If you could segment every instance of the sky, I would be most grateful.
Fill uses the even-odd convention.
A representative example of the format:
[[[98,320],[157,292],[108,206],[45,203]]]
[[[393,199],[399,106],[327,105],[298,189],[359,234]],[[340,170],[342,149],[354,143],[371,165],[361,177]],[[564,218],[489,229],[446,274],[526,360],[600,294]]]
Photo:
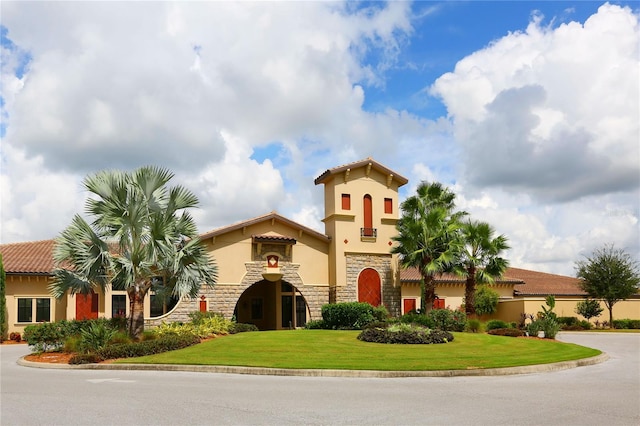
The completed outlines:
[[[175,173],[174,184],[184,185],[198,195],[200,208],[192,211],[201,232],[275,211],[306,226],[323,232],[323,186],[315,186],[313,180],[328,168],[371,157],[410,180],[400,191],[400,200],[412,195],[420,181],[441,182],[457,193],[456,205],[477,220],[488,221],[512,245],[506,255],[513,267],[575,276],[575,262],[606,244],[613,244],[640,260],[640,6],[638,2],[543,1],[353,2],[1,2],[0,7],[1,86],[0,91],[0,242],[5,243],[55,238],[84,207],[87,194],[80,185],[84,176],[106,169],[132,170],[144,165],[167,167]]]

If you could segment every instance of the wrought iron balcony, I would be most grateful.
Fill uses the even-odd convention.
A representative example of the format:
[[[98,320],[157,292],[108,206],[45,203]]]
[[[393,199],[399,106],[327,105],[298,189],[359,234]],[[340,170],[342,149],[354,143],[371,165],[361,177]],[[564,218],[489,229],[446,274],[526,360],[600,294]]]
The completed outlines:
[[[368,238],[376,238],[377,236],[377,228],[361,228],[361,237]]]

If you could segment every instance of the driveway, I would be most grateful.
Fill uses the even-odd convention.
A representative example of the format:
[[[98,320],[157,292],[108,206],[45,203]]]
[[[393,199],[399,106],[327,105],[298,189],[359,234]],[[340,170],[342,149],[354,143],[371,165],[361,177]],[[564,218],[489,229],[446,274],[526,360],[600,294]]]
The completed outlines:
[[[611,357],[604,363],[562,371],[498,377],[407,378],[383,379],[283,377],[204,373],[139,371],[65,370],[38,369],[18,366],[15,359],[29,351],[24,345],[0,346],[1,367],[0,392],[1,425],[69,425],[106,424],[131,425],[234,424],[251,425],[352,424],[397,425],[401,424],[510,425],[640,425],[640,334],[624,334],[560,333],[559,340],[602,349]]]

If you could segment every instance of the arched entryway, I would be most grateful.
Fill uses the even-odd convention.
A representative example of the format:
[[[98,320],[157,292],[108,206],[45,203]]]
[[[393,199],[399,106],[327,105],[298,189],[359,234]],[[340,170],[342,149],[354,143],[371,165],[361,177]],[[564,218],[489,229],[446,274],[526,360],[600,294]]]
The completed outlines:
[[[379,273],[375,269],[369,268],[364,268],[361,272],[358,278],[358,301],[368,303],[376,307],[381,305],[381,281]]]
[[[303,327],[309,317],[309,308],[303,295],[292,285],[285,281],[280,280],[274,282],[265,280],[257,282],[244,291],[238,300],[234,312],[237,322],[254,324],[261,330],[277,330]]]

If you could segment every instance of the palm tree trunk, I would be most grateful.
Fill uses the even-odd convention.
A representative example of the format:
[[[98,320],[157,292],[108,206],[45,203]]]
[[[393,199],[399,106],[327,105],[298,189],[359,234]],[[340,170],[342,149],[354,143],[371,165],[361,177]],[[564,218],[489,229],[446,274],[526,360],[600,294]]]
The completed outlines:
[[[472,318],[476,316],[475,305],[475,288],[476,284],[475,279],[475,274],[476,272],[475,267],[472,266],[468,268],[465,286],[465,311],[468,318]]]
[[[146,295],[146,291],[144,287],[132,286],[128,292],[130,304],[130,317],[128,323],[128,332],[131,337],[137,340],[139,339],[144,331],[144,299]]]
[[[423,277],[424,283],[424,292],[423,296],[424,304],[424,314],[428,313],[433,309],[433,305],[435,298],[435,283],[433,275],[428,275]]]

